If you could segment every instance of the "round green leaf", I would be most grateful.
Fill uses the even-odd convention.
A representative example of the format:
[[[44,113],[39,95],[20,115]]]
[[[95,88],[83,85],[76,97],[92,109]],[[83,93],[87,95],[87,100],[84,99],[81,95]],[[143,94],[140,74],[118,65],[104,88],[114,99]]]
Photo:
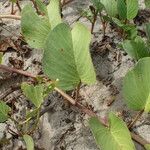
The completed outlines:
[[[27,150],[34,150],[34,142],[31,136],[30,136],[26,134],[22,136],[24,137],[23,138],[26,144],[26,146]]]
[[[136,66],[135,66],[133,70],[129,71],[125,77],[123,83],[123,93],[125,101],[129,108],[133,109],[134,110],[140,111],[141,110],[145,110],[145,112],[149,112],[150,110],[150,74],[150,66],[149,68],[150,62],[150,57],[147,57],[140,59]]]
[[[101,0],[91,0],[91,1],[96,9],[96,10],[101,12],[104,7],[102,3],[101,4]]]
[[[119,16],[121,19],[126,19],[127,15],[127,7],[125,1],[126,0],[117,0],[117,8]]]
[[[135,18],[138,12],[138,0],[126,0],[127,8],[127,19],[129,20],[134,18],[134,16]]]
[[[126,125],[122,120],[117,117],[112,113],[110,113],[109,116],[109,127],[104,127],[106,126],[102,125],[98,119],[94,117],[89,120],[90,127],[95,138],[97,145],[101,148],[99,149],[106,150],[135,150],[135,147],[131,139],[131,136],[129,131]]]
[[[41,0],[35,0],[37,6],[40,12],[46,15],[48,15],[46,4],[43,4],[45,3]]]
[[[80,80],[86,84],[90,84],[95,82],[95,74],[94,70],[89,51],[89,47],[91,35],[87,28],[82,25],[83,24],[77,23],[73,30],[71,31],[70,27],[63,23],[58,25],[57,25],[49,35],[44,50],[43,63],[43,67],[44,73],[54,80],[59,79],[58,86],[59,87],[65,90],[69,90],[73,89],[79,84]]]
[[[0,105],[0,121],[1,123],[6,121],[8,118],[8,114],[11,110],[11,108],[3,102],[1,100]]]
[[[122,45],[124,49],[130,56],[136,60],[140,60],[139,59],[144,57],[148,57],[150,56],[150,52],[146,44],[141,37],[137,37],[133,40],[125,40],[122,44]]]
[[[36,14],[35,10],[34,9],[31,5],[27,5],[23,8],[21,16],[21,26],[22,32],[25,38],[25,39],[31,47],[39,49],[43,49],[43,48],[45,44],[46,39],[48,35],[48,34],[51,30],[50,24],[48,18],[42,18]]]
[[[51,0],[48,6],[47,7],[48,14],[49,20],[51,24],[52,29],[58,25],[58,24],[62,23],[61,15],[59,14],[61,14],[60,9],[60,0]]]
[[[115,0],[101,0],[101,2],[104,6],[106,10],[106,11],[110,17],[114,17],[118,14],[117,5],[117,1]]]
[[[35,85],[31,85],[27,83],[22,83],[21,88],[25,96],[38,108],[40,107],[43,101],[44,97],[43,94],[44,96],[44,86],[42,84],[34,86]]]

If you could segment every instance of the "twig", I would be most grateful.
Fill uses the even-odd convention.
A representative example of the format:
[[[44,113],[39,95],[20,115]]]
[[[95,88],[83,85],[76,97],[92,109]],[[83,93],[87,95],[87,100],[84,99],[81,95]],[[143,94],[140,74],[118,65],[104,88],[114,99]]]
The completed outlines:
[[[101,23],[102,21],[103,33],[103,37],[105,37],[106,30],[107,26],[107,22],[103,19],[101,12],[99,15],[100,17]]]
[[[10,88],[0,95],[0,100],[4,99],[6,97],[14,91],[20,89],[20,85],[14,85],[16,86],[11,86]]]
[[[75,101],[77,102],[79,95],[81,83],[81,81],[80,81],[77,87],[75,94]]]
[[[32,4],[33,2],[34,8],[35,8],[38,15],[42,14],[41,13],[38,8],[37,4],[36,4],[35,0],[31,0]]]
[[[134,125],[142,115],[144,112],[144,110],[141,110],[141,111],[137,113],[137,114],[134,118],[129,124],[128,127],[129,129],[133,127]]]
[[[67,100],[73,105],[77,104],[76,103],[76,101],[71,97],[63,91],[56,87],[54,89],[59,93]]]
[[[147,144],[150,144],[149,142],[144,139],[139,135],[136,134],[132,132],[130,132],[132,139],[134,140],[141,145],[143,145],[143,146]]]
[[[95,13],[94,14],[94,18],[93,18],[91,30],[91,34],[93,34],[94,27],[97,19],[98,11]]]
[[[21,7],[19,3],[19,0],[17,0],[16,4],[20,12],[21,12],[22,8],[21,10]]]
[[[51,109],[52,109],[52,106],[50,105],[41,110],[40,115],[40,117],[44,115],[46,113]]]
[[[13,16],[14,12],[14,2],[12,2],[11,5],[11,13]]]
[[[61,90],[57,88],[54,89],[69,101],[69,102],[75,106],[76,106],[81,109],[81,111],[85,113],[90,116],[94,116],[98,118],[98,116],[92,111],[86,108],[86,107],[79,103],[77,102],[76,104],[75,100],[68,95],[64,92]],[[31,74],[31,73],[26,72],[21,70],[13,69],[15,68],[10,68],[6,66],[2,65],[0,65],[0,69],[7,71],[12,72],[18,73],[23,75],[26,76],[36,79],[36,76]],[[150,144],[150,143],[138,135],[134,134],[136,133],[130,132],[131,135],[133,140],[134,140],[143,146],[146,144]],[[107,126],[108,122],[105,122],[107,121],[101,118],[99,118],[100,122],[106,126]]]
[[[36,78],[36,76],[30,73],[20,70],[14,68],[8,67],[4,65],[1,65],[0,63],[0,70],[4,70],[8,72],[10,72],[14,73],[12,72],[17,73],[28,77],[35,78]]]
[[[21,16],[11,15],[0,15],[0,19],[10,19],[21,20]]]
[[[68,4],[74,1],[75,0],[68,0],[67,2],[64,0],[63,0],[62,4],[62,8],[63,7]]]

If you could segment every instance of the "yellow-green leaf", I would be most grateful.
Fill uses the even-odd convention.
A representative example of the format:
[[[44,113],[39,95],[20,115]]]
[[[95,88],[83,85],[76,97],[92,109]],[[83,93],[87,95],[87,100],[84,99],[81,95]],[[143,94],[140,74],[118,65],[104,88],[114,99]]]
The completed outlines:
[[[127,8],[127,19],[129,20],[135,18],[138,12],[138,8],[139,10],[138,5],[138,0],[126,0]]]
[[[44,86],[42,84],[34,86],[35,85],[31,85],[27,83],[22,83],[21,88],[25,96],[38,108],[40,107],[42,103],[44,98],[43,93],[44,95]]]
[[[102,124],[100,122],[97,118],[94,117],[89,120],[89,124],[96,141],[96,142],[100,149],[105,150],[135,150],[135,147],[131,139],[131,136],[129,131],[126,125],[122,120],[117,117],[112,113],[110,113],[109,116],[109,127],[106,127]]]
[[[34,142],[31,136],[30,136],[26,134],[22,136],[24,137],[23,138],[26,144],[26,146],[27,150],[34,150]]]
[[[101,4],[101,0],[91,0],[91,1],[96,9],[97,11],[101,12],[104,7],[102,3]]]
[[[6,121],[8,118],[8,114],[11,110],[11,108],[2,101],[0,103],[0,121],[1,123]]]
[[[46,14],[44,15],[48,15],[47,8],[47,6],[41,1],[43,0],[35,0],[35,1],[40,12]]]
[[[104,5],[105,9],[109,16],[114,17],[118,14],[117,7],[117,1],[115,0],[101,0],[101,3]]]
[[[43,67],[44,73],[54,80],[59,79],[58,86],[63,89],[66,90],[70,90],[76,87],[80,82],[80,81],[87,84],[91,84],[95,82],[95,74],[90,55],[89,51],[90,37],[91,39],[90,31],[85,27],[82,24],[78,23],[75,26],[72,31],[71,31],[70,27],[63,23],[58,25],[57,25],[49,35],[44,50],[43,63]]]
[[[46,39],[48,35],[51,30],[50,24],[48,18],[44,17],[41,17],[37,15],[34,9],[31,5],[27,5],[23,8],[21,16],[21,26],[22,32],[25,38],[25,39],[31,47],[39,49],[43,49],[43,48],[45,44]]]
[[[126,19],[127,15],[127,7],[125,1],[126,0],[117,0],[117,8],[119,16],[121,19]]]
[[[134,70],[129,71],[125,77],[123,83],[123,93],[125,101],[129,108],[130,108],[137,111],[144,110],[146,111],[144,112],[150,112],[150,83],[150,66],[149,68],[150,62],[150,57],[147,57],[140,59],[136,66],[132,69]]]
[[[60,0],[51,0],[48,6],[47,7],[48,14],[49,20],[51,24],[52,29],[58,25],[58,24],[62,23],[60,9]]]
[[[148,57],[150,56],[150,52],[148,47],[141,37],[137,37],[133,40],[125,40],[122,44],[122,45],[124,49],[130,56],[136,60],[138,60],[144,57]]]

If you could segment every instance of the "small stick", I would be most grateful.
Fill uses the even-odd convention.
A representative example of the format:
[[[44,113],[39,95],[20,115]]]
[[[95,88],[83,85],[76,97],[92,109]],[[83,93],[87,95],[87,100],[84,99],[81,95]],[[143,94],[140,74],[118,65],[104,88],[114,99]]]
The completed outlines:
[[[68,4],[74,1],[75,0],[68,0],[67,2],[64,0],[63,0],[62,4],[62,8],[63,7]]]
[[[21,20],[21,16],[11,15],[0,15],[0,19],[10,19]]]
[[[98,12],[97,11],[94,15],[94,18],[92,24],[91,30],[91,34],[93,34],[94,27],[97,19]]]
[[[61,90],[56,87],[54,89],[59,93],[67,100],[73,105],[77,104],[76,103],[74,99],[72,98],[67,94]]]
[[[61,90],[57,88],[55,88],[56,91],[66,98],[69,102],[75,106],[76,106],[81,109],[81,111],[92,117],[93,117],[93,116],[98,118],[98,116],[92,111],[86,108],[86,107],[79,103],[77,102],[76,104],[76,101],[64,92]],[[31,74],[31,73],[26,72],[21,70],[13,69],[15,68],[10,68],[4,65],[0,65],[0,69],[5,70],[11,72],[15,71],[13,72],[17,73],[22,74],[22,75],[30,77],[34,79],[36,79],[36,76]],[[130,132],[132,139],[134,140],[143,146],[146,144],[150,144],[150,143],[138,135],[134,134],[136,133]],[[107,123],[108,125],[108,121],[101,118],[99,118],[99,121],[106,126],[108,126]]]
[[[4,99],[6,97],[14,91],[20,89],[20,85],[14,85],[16,86],[11,86],[10,88],[0,95],[0,100]]]
[[[135,134],[134,132],[130,132],[131,135],[133,140],[134,140],[138,143],[141,145],[143,145],[143,146],[147,144],[150,144],[149,142],[144,139],[139,135]],[[135,140],[135,139],[136,139],[137,140]]]
[[[65,4],[66,0],[62,0],[61,5],[62,6]]]
[[[17,0],[16,4],[20,12],[22,11],[21,7],[19,3],[19,0]]]
[[[75,94],[75,101],[77,101],[79,96],[80,89],[81,83],[81,81],[80,81],[77,87]]]
[[[133,127],[134,125],[142,115],[144,112],[144,110],[141,110],[141,111],[137,113],[137,114],[134,118],[129,124],[128,127],[129,129]]]
[[[36,76],[27,72],[13,68],[8,67],[4,65],[1,65],[0,63],[0,70],[4,70],[10,72],[14,73],[12,72],[16,73],[21,74],[25,76],[31,77],[32,78],[36,78]]]
[[[36,0],[31,0],[32,4],[33,2],[34,8],[35,8],[38,15],[40,15],[41,14],[35,1]]]
[[[11,13],[13,16],[14,12],[14,2],[12,2],[11,5]]]

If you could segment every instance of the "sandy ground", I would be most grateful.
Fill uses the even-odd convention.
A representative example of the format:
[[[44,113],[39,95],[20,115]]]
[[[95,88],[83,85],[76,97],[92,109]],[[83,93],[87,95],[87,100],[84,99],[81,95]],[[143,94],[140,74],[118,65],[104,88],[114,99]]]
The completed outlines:
[[[122,93],[122,80],[126,73],[130,69],[134,66],[134,62],[123,50],[118,47],[118,45],[121,41],[121,37],[115,31],[108,27],[106,32],[107,38],[106,36],[105,41],[102,36],[102,31],[99,20],[98,20],[95,27],[92,41],[91,46],[91,53],[96,72],[97,78],[97,84],[90,86],[82,86],[80,93],[82,102],[92,108],[98,115],[102,117],[106,115],[111,111],[117,112],[118,114],[122,114],[123,119],[129,122],[136,112],[129,110],[126,106],[123,100]],[[39,130],[35,133],[34,138],[38,147],[47,150],[98,150],[93,137],[88,126],[87,116],[79,113],[77,109],[70,106],[66,105],[62,99],[58,94],[54,92],[49,97],[47,101],[46,99],[45,105],[50,105],[51,107],[50,111],[44,115],[41,119]],[[17,52],[6,52],[3,60],[3,64],[10,65],[8,59],[10,57],[14,57],[25,62],[23,69],[36,73],[40,72],[41,66],[38,64],[33,64],[33,59],[40,63],[41,57],[41,53],[36,50],[30,51],[30,57],[24,58],[17,56]],[[76,0],[65,8],[63,12],[65,21],[71,24],[80,16],[77,10],[81,9],[86,9],[89,4],[89,0],[79,1],[81,0]],[[4,38],[9,37],[16,38],[13,33],[19,35],[20,31],[20,21],[4,20],[5,25],[0,27],[0,41]],[[141,118],[136,124],[133,130],[139,134],[148,141],[150,142],[150,115],[144,114]],[[0,94],[9,86],[17,82],[21,82],[24,78],[13,75],[15,77],[5,81],[0,80]],[[1,148],[0,149],[5,150],[18,150],[19,145],[25,145],[17,139],[14,139],[10,144]],[[2,0],[0,2],[0,14],[6,14],[10,11],[10,7],[7,1],[4,5]],[[24,106],[26,106],[25,97],[21,95],[22,96],[16,97],[20,91],[15,91],[13,96],[18,98],[16,105],[20,103]],[[6,124],[0,124],[0,137],[1,139],[6,131]],[[86,25],[90,30],[91,24],[84,17],[79,20]],[[23,7],[29,1],[23,0],[21,3]],[[114,99],[115,100],[113,104],[109,107],[107,104]],[[143,150],[137,143],[136,145],[137,150]],[[144,8],[142,1],[140,1],[140,7]],[[7,138],[12,135],[6,133]],[[5,75],[0,73],[3,79]],[[22,106],[21,110],[25,109]]]

